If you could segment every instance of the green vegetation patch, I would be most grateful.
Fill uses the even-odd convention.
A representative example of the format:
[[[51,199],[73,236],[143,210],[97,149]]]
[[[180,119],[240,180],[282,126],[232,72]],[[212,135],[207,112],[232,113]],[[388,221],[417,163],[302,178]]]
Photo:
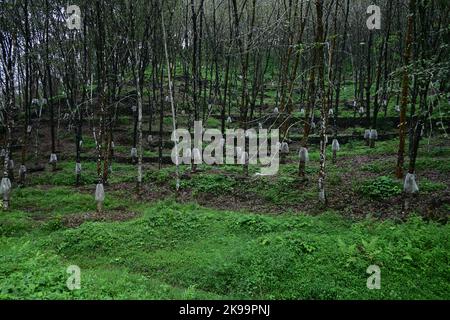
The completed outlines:
[[[104,299],[166,299],[170,298],[187,299],[206,298],[283,299],[445,299],[450,297],[450,275],[448,271],[449,252],[448,244],[449,226],[426,222],[414,217],[402,225],[387,221],[382,222],[369,219],[358,222],[349,221],[330,212],[315,217],[296,214],[269,216],[205,209],[193,204],[183,205],[167,201],[148,207],[142,207],[142,215],[134,220],[123,222],[87,222],[74,229],[36,229],[29,233],[0,239],[0,297],[6,299],[12,298],[81,299],[97,298]],[[69,265],[78,265],[81,269],[81,290],[69,291],[65,286],[68,275],[64,272]],[[368,290],[366,268],[371,265],[378,265],[381,269],[381,290]]]
[[[400,195],[402,192],[401,184],[389,177],[385,176],[382,176],[365,182],[357,186],[357,190],[362,194],[369,197],[380,200]]]

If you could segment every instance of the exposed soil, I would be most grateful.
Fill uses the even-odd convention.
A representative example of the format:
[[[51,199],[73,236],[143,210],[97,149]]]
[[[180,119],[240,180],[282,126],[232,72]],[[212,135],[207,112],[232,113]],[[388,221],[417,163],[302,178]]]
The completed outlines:
[[[328,209],[333,210],[344,216],[354,219],[362,218],[370,215],[379,219],[402,219],[413,211],[420,213],[423,217],[447,222],[450,213],[446,209],[450,202],[450,180],[447,173],[443,173],[432,169],[421,170],[418,174],[418,179],[426,178],[430,181],[443,183],[447,185],[447,189],[430,193],[421,193],[409,200],[409,209],[404,209],[404,200],[402,196],[393,196],[387,199],[377,200],[365,197],[354,191],[354,183],[380,176],[380,174],[362,170],[362,166],[369,164],[375,161],[385,160],[395,164],[395,154],[375,154],[344,157],[338,157],[336,165],[344,170],[338,185],[330,185],[327,189],[328,204],[326,208],[316,200],[302,201],[296,204],[277,205],[251,190],[243,190],[239,187],[233,192],[217,194],[209,194],[203,193],[195,194],[188,188],[183,189],[177,194],[172,185],[149,182],[144,183],[140,195],[136,195],[136,184],[132,182],[106,185],[106,192],[113,192],[128,196],[137,201],[154,202],[164,199],[173,198],[181,202],[188,202],[197,201],[200,205],[212,208],[228,210],[270,214],[280,214],[290,210],[314,215],[319,214]],[[133,218],[136,214],[123,210],[115,210],[99,214],[94,212],[80,215],[69,216],[65,222],[68,226],[78,226],[84,221],[108,221],[127,220]],[[68,140],[74,137],[66,135],[66,139],[61,139],[59,146],[59,159],[72,159],[74,155],[74,143]],[[292,187],[310,192],[317,183],[317,172],[308,176],[308,180],[295,182]],[[40,150],[50,150],[50,145],[49,131],[40,129]],[[205,172],[211,174],[230,175],[237,179],[243,179],[239,175],[228,173],[212,167]],[[78,192],[93,194],[94,186],[86,185],[75,188]],[[115,136],[116,141],[128,140],[128,130],[119,131]],[[41,153],[39,163],[48,163],[47,155]],[[157,170],[155,165],[146,164],[144,170]],[[449,143],[440,141],[435,147],[447,147]],[[298,147],[298,143],[292,143],[291,148],[293,154]],[[54,186],[40,185],[39,189],[46,190]],[[293,157],[289,157],[286,162],[292,164],[296,161]],[[28,152],[31,157],[34,146],[29,146]],[[86,155],[95,156],[95,151],[91,150]],[[43,211],[33,208],[28,208],[30,212]],[[90,137],[90,133],[86,127],[85,134]],[[190,179],[189,174],[181,178]],[[326,166],[332,166],[329,160]],[[46,171],[50,170],[48,165]]]
[[[409,199],[409,208],[404,209],[404,197],[400,195],[378,200],[366,197],[354,191],[353,182],[376,177],[380,175],[373,173],[359,170],[354,164],[355,162],[365,163],[381,157],[370,158],[362,155],[360,159],[354,159],[350,164],[346,163],[349,167],[348,171],[341,175],[341,181],[338,186],[331,186],[327,189],[328,203],[326,208],[316,200],[300,202],[296,204],[277,205],[250,190],[237,189],[232,192],[219,194],[200,193],[194,194],[190,188],[183,189],[177,194],[173,188],[167,184],[144,184],[140,197],[135,194],[135,183],[125,183],[112,185],[109,190],[120,192],[125,192],[134,199],[152,203],[163,199],[172,198],[184,203],[194,201],[203,206],[216,209],[269,214],[282,214],[288,211],[300,212],[313,215],[321,214],[326,210],[332,210],[351,219],[359,219],[369,216],[379,219],[405,219],[412,211],[420,213],[424,218],[446,222],[450,213],[446,210],[445,205],[450,205],[450,188],[432,193],[421,193]],[[316,184],[317,174],[309,176],[308,180],[299,180],[293,184],[294,188],[311,191],[311,186]],[[449,183],[445,180],[445,176],[432,171],[426,171],[421,175],[431,181]],[[207,174],[225,174],[217,170],[213,169]]]
[[[63,225],[70,228],[75,228],[87,221],[99,221],[103,222],[108,221],[125,221],[130,220],[136,217],[138,215],[134,212],[127,211],[124,207],[123,209],[117,209],[108,211],[98,212],[90,212],[82,214],[74,214],[65,216],[62,220]]]

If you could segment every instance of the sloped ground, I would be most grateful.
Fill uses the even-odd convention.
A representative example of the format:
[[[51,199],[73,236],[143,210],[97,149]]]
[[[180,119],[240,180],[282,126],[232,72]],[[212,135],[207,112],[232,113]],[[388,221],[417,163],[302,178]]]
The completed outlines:
[[[327,161],[328,172],[327,187],[329,205],[326,209],[317,203],[316,177],[318,154],[312,147],[308,169],[309,182],[298,180],[296,158],[293,154],[276,177],[257,178],[252,175],[259,169],[252,166],[250,178],[242,178],[242,168],[237,166],[201,167],[198,173],[191,174],[186,166],[182,168],[182,192],[175,194],[174,166],[165,166],[160,171],[153,165],[145,165],[145,187],[139,199],[134,191],[136,168],[128,164],[115,164],[106,191],[105,213],[94,213],[95,163],[83,163],[83,184],[74,188],[74,163],[60,162],[58,172],[48,171],[30,174],[27,187],[13,189],[12,211],[0,214],[0,298],[163,299],[225,298],[272,299],[450,299],[450,273],[448,267],[450,255],[448,216],[450,211],[448,195],[450,182],[448,178],[450,151],[448,138],[435,138],[430,145],[421,147],[417,170],[420,194],[412,200],[411,210],[402,215],[401,182],[393,178],[396,141],[379,142],[376,149],[369,149],[358,142],[343,145],[336,166]],[[78,265],[81,269],[81,290],[69,291],[66,286],[68,265]],[[377,264],[381,269],[381,290],[368,290],[366,268]]]
[[[450,294],[450,276],[448,270],[449,249],[448,244],[449,226],[432,222],[425,223],[415,216],[404,223],[384,222],[368,219],[355,223],[329,212],[316,217],[299,214],[287,214],[272,216],[206,209],[194,204],[176,204],[170,200],[151,205],[134,205],[140,216],[128,221],[100,222],[86,222],[74,229],[64,224],[63,219],[53,218],[47,222],[38,224],[25,212],[17,211],[2,219],[0,270],[0,297],[6,299],[12,298],[142,299],[242,298],[251,299],[448,299]],[[65,272],[68,265],[78,265],[81,269],[81,290],[69,291],[66,286],[68,276]],[[378,265],[381,269],[381,290],[368,290],[366,268],[371,265]],[[54,188],[49,191],[51,197],[67,197],[67,188]],[[118,203],[109,201],[109,209]],[[88,199],[88,196],[80,196],[77,200]],[[5,229],[6,220],[10,229]]]

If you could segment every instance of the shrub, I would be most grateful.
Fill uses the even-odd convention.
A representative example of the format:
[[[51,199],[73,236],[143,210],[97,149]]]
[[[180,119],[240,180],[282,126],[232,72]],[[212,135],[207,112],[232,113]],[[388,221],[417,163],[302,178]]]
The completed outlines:
[[[382,176],[375,179],[366,182],[360,186],[358,191],[364,195],[377,199],[383,199],[388,198],[394,196],[400,195],[402,191],[400,184],[389,177],[385,176]]]
[[[193,179],[186,182],[187,186],[192,188],[194,194],[204,193],[213,194],[220,194],[232,192],[234,188],[235,184],[235,180],[231,177],[223,175],[204,174],[193,177]]]
[[[443,190],[445,190],[447,187],[444,183],[428,181],[429,180],[425,180],[420,183],[419,190],[423,192],[433,192]]]

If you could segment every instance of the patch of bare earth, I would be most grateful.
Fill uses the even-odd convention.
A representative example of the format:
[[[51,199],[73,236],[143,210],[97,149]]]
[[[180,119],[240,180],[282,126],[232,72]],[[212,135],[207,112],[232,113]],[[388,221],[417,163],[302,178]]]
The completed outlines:
[[[124,208],[120,209],[117,209],[109,211],[97,212],[90,212],[82,214],[72,214],[64,217],[62,220],[63,225],[70,228],[74,228],[78,227],[82,224],[87,221],[99,221],[103,222],[110,221],[108,222],[119,221],[127,221],[132,219],[136,217],[138,213],[128,211]]]
[[[243,195],[232,194],[224,195],[212,195],[203,193],[198,195],[195,200],[201,205],[207,207],[223,210],[240,211],[244,211],[257,213],[272,214],[279,214],[285,211],[285,209],[279,206],[269,203],[253,194]]]

